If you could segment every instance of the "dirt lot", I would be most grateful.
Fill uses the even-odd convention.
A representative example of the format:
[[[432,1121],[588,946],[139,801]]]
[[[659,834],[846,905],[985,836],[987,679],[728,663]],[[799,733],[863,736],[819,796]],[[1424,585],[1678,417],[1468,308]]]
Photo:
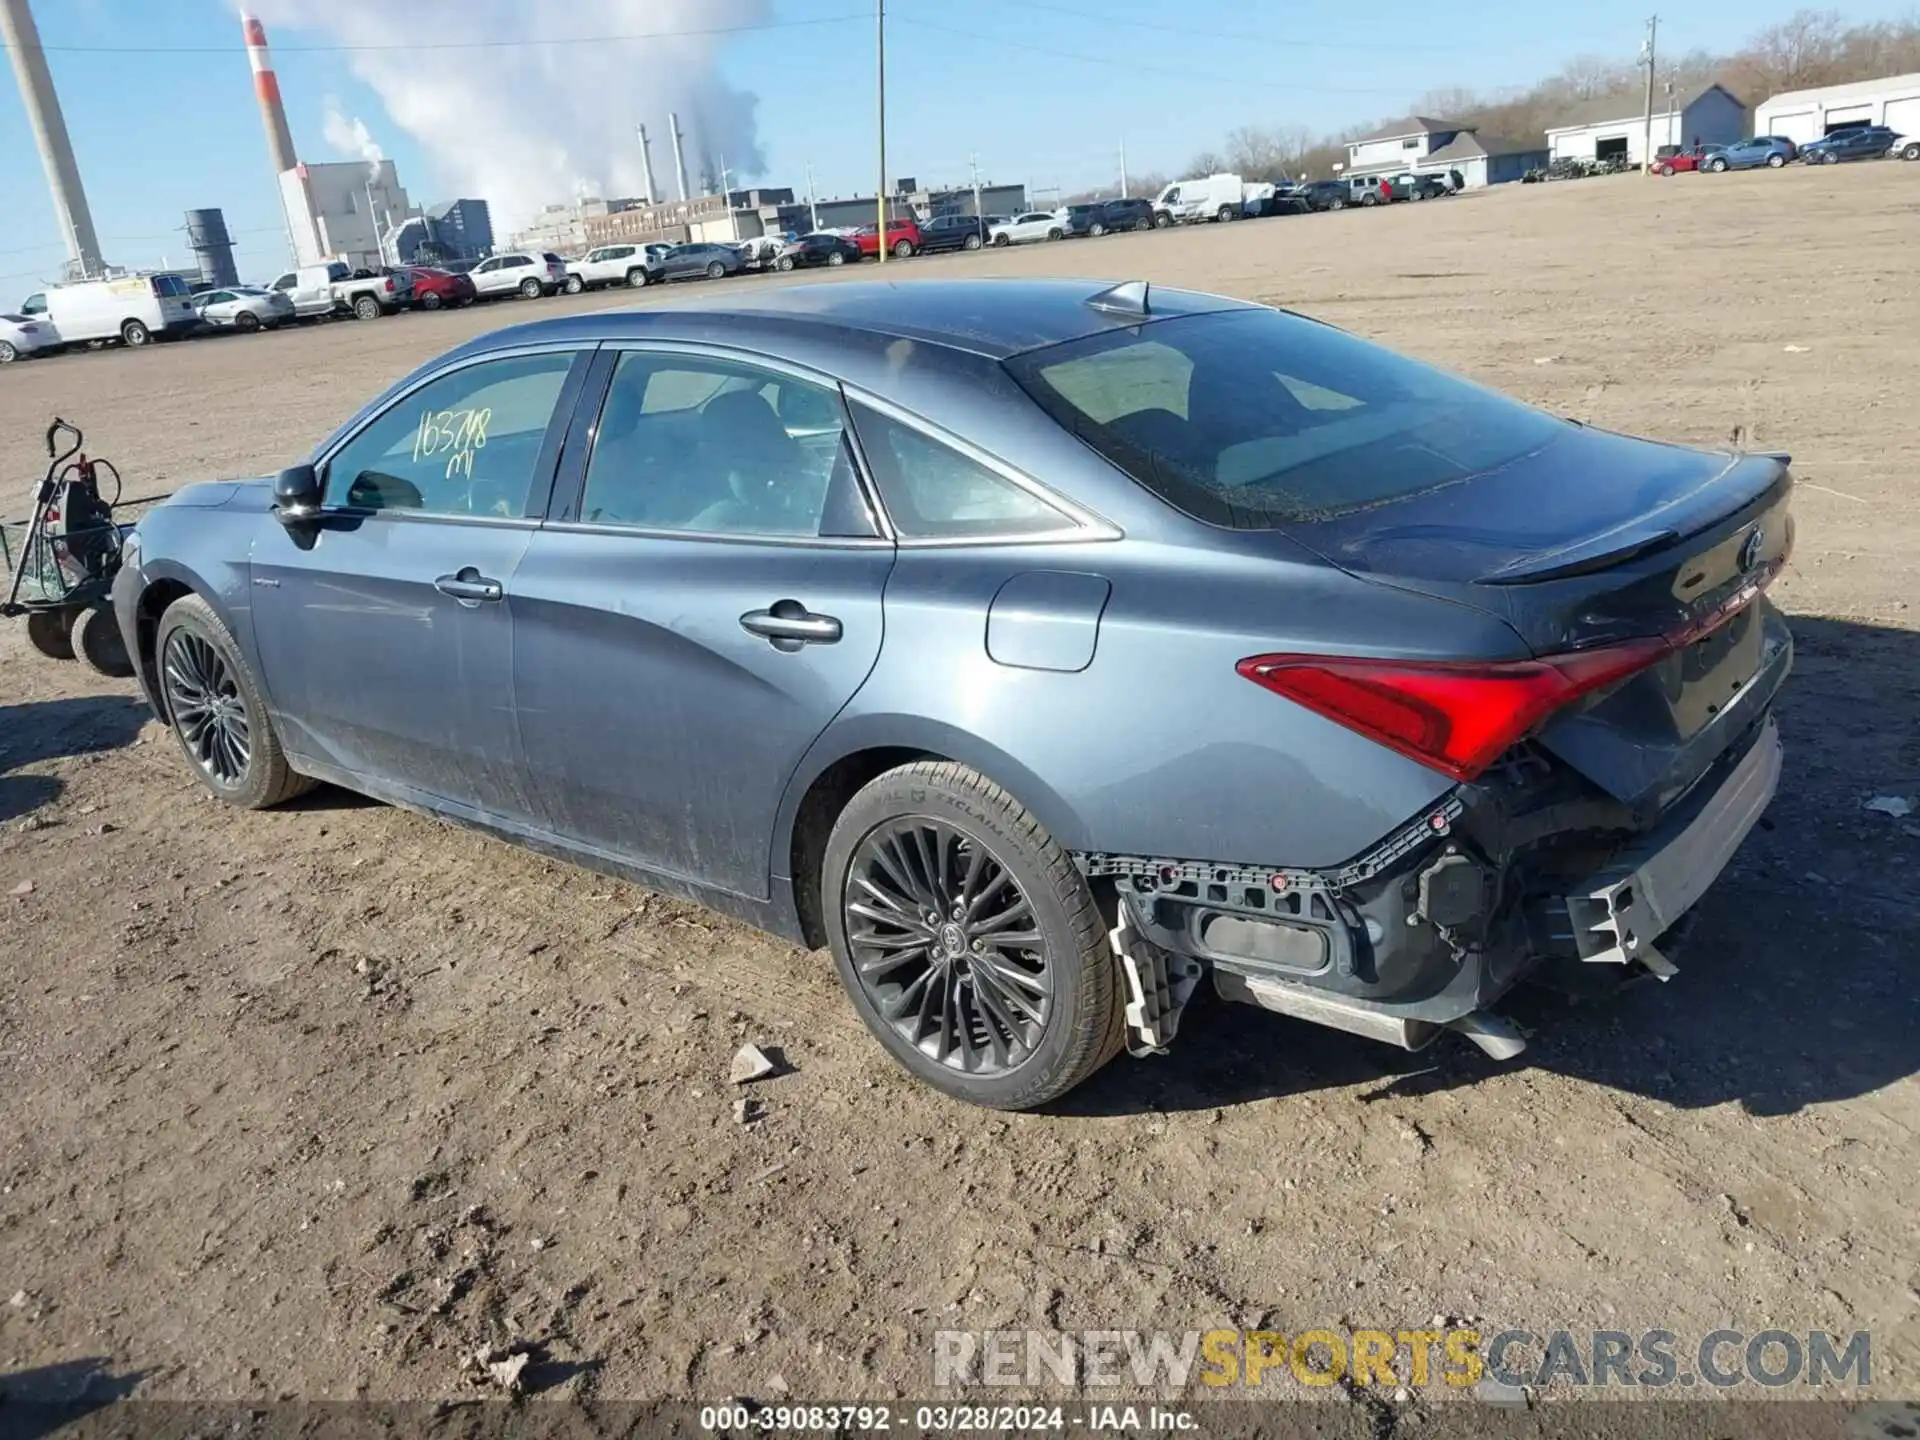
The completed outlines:
[[[889,275],[1090,273],[1199,287],[1289,304],[1580,418],[1669,438],[1791,450],[1799,479],[1797,560],[1775,594],[1795,617],[1801,656],[1781,708],[1790,764],[1779,802],[1710,897],[1680,978],[1576,1009],[1536,1004],[1533,1048],[1505,1067],[1450,1039],[1415,1057],[1215,1002],[1188,1015],[1186,1042],[1166,1060],[1117,1063],[1055,1114],[1006,1117],[947,1104],[897,1075],[842,1002],[830,963],[687,906],[336,792],[259,816],[208,804],[130,689],[31,655],[16,625],[0,628],[0,1302],[0,1387],[191,1399],[467,1396],[461,1353],[510,1334],[546,1343],[536,1383],[561,1397],[926,1397],[938,1328],[1421,1325],[1439,1313],[1497,1329],[1872,1330],[1875,1390],[1920,1396],[1920,998],[1920,824],[1862,810],[1875,794],[1920,799],[1920,635],[1910,603],[1920,560],[1915,376],[1920,374],[1920,164],[1834,170],[1527,187],[1468,199],[906,263]],[[0,375],[0,471],[17,493],[39,469],[36,434],[54,411],[80,421],[141,494],[206,476],[276,469],[412,365],[487,327],[609,303],[595,296],[18,365]],[[782,1050],[790,1071],[757,1087],[765,1118],[736,1124],[727,1060],[744,1038]]]

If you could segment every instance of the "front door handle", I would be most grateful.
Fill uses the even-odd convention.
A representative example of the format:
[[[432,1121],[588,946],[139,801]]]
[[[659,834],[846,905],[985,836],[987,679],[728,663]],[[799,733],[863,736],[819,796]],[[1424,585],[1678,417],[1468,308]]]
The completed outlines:
[[[435,590],[464,603],[485,602],[497,602],[504,597],[504,585],[499,581],[483,576],[473,567],[464,567],[458,573],[439,576],[434,583]]]
[[[835,617],[812,613],[798,601],[784,598],[765,610],[750,611],[740,617],[740,625],[750,633],[767,638],[776,649],[790,654],[808,644],[829,644],[839,642],[843,633],[841,622]]]

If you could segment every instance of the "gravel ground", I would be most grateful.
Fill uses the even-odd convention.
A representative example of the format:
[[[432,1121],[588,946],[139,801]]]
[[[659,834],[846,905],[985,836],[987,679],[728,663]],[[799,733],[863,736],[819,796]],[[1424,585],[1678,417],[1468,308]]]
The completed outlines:
[[[473,1394],[461,1357],[512,1336],[542,1343],[531,1387],[563,1398],[928,1396],[936,1329],[1422,1326],[1437,1314],[1488,1328],[1738,1330],[1872,1330],[1875,1392],[1920,1395],[1920,1258],[1912,1185],[1920,1170],[1918,821],[1864,811],[1873,795],[1920,796],[1920,639],[1909,603],[1920,561],[1914,378],[1920,371],[1920,164],[1722,176],[1603,180],[1330,215],[907,262],[889,276],[1081,273],[1210,289],[1294,306],[1578,418],[1673,439],[1791,450],[1799,478],[1797,559],[1774,593],[1794,618],[1801,656],[1780,706],[1789,770],[1771,817],[1708,897],[1680,977],[1577,1008],[1540,1002],[1527,1055],[1504,1067],[1451,1039],[1416,1057],[1217,1002],[1196,1008],[1170,1058],[1115,1064],[1050,1115],[1003,1116],[948,1104],[897,1074],[843,1003],[829,960],[636,888],[334,791],[267,815],[207,803],[130,688],[30,654],[17,624],[0,628],[0,1389],[191,1400],[439,1399]],[[0,471],[24,488],[51,413],[78,420],[138,494],[286,463],[407,368],[488,327],[626,299],[591,296],[27,363],[0,375]],[[783,1072],[755,1087],[764,1118],[736,1123],[728,1059],[746,1039],[778,1052]],[[1417,1396],[1399,1418],[1432,1417],[1443,1397]]]

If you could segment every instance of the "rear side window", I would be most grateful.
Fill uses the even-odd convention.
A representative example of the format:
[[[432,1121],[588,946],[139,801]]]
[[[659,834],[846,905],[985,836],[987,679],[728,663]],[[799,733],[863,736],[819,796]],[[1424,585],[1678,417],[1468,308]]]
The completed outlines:
[[[882,499],[899,537],[908,540],[946,540],[1018,537],[1072,530],[1075,522],[1043,499],[984,464],[922,432],[855,403],[856,426]]]
[[[1317,322],[1268,310],[1246,310],[1162,321],[1020,355],[1005,363],[1015,379],[1054,419],[1146,488],[1198,519],[1233,528],[1262,529],[1325,518],[1466,480],[1540,449],[1564,434],[1566,422]]]

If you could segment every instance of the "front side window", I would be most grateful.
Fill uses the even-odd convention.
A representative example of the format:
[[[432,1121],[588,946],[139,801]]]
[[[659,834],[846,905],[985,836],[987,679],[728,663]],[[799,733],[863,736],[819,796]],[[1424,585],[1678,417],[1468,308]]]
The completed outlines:
[[[843,527],[838,511],[858,501],[841,404],[835,391],[727,359],[631,351],[619,361],[601,412],[581,505],[582,521],[697,534],[803,538],[871,532]]]
[[[1544,448],[1569,431],[1561,420],[1327,326],[1276,311],[1253,309],[1164,321],[1039,350],[1005,362],[1016,380],[1054,419],[1149,490],[1199,519],[1236,528],[1263,529],[1344,513],[1472,478]]]
[[[327,465],[325,502],[329,508],[511,518],[527,514],[546,433],[574,356],[570,351],[480,362],[437,378],[400,400],[346,444]]]
[[[857,423],[864,451],[894,528],[902,540],[951,540],[1014,537],[1072,530],[1076,522],[1030,491],[938,439],[869,408],[856,404]]]

